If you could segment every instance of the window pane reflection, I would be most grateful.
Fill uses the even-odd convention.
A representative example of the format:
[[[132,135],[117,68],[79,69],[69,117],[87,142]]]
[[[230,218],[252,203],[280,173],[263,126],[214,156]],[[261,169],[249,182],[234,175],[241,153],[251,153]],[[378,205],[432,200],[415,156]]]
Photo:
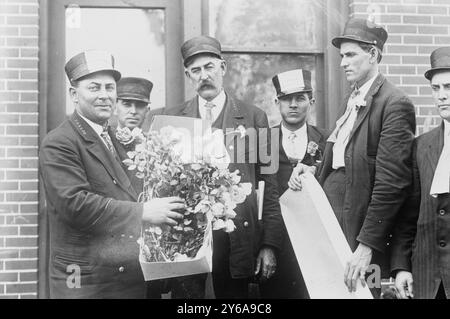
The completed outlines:
[[[105,50],[111,52],[115,58],[116,67],[124,77],[133,76],[145,78],[153,82],[154,86],[151,95],[152,108],[165,106],[166,87],[165,36],[165,14],[163,9],[109,8],[81,8],[67,7],[66,12],[66,61],[74,55],[86,50]],[[66,114],[72,114],[73,106],[67,93],[66,100]],[[70,82],[66,81],[68,88]]]
[[[323,1],[316,0],[209,0],[209,19],[210,35],[218,38],[222,45],[241,48],[257,48],[261,49],[280,48],[298,48],[304,50],[322,50],[321,32],[316,32],[323,27]]]
[[[300,68],[306,69],[312,71],[312,84],[314,91],[316,88],[315,55],[283,54],[223,54],[224,58],[227,62],[227,73],[224,79],[224,85],[226,89],[237,98],[254,105],[258,106],[266,112],[269,118],[269,124],[272,126],[280,123],[281,116],[274,102],[276,93],[271,80],[273,76],[279,73],[293,69]],[[314,124],[316,121],[315,110],[311,110],[309,123]]]

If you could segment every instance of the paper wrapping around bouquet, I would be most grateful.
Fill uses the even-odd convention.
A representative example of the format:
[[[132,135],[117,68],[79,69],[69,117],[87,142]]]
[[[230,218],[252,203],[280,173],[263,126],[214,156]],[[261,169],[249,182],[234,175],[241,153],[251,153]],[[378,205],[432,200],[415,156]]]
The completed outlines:
[[[212,228],[210,223],[205,231],[204,241],[195,258],[191,260],[167,262],[147,262],[142,252],[142,246],[140,250],[139,260],[145,281],[177,277],[211,272],[212,270]]]
[[[356,292],[350,293],[344,283],[344,276],[345,264],[351,258],[352,253],[344,235],[325,194],[312,174],[302,174],[302,190],[293,192],[290,188],[280,197],[280,204],[283,218],[309,294],[312,299],[373,299],[367,286],[363,288],[359,280]]]

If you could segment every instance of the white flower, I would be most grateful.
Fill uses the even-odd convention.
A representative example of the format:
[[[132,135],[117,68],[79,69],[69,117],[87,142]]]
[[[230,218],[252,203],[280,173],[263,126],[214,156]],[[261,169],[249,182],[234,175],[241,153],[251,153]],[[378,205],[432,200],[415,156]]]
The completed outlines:
[[[218,219],[213,222],[213,230],[218,230],[222,229],[226,227],[226,223],[221,219]]]
[[[178,262],[182,261],[186,261],[190,260],[186,254],[175,253],[174,256],[174,257],[173,261]]]
[[[228,219],[225,222],[225,232],[230,233],[228,232],[232,232],[234,231],[236,227],[233,221],[234,220]]]
[[[224,214],[226,218],[233,219],[236,217],[236,212],[234,210],[227,207],[226,211],[225,209],[225,214]]]
[[[245,196],[247,196],[251,194],[252,188],[252,184],[250,183],[241,183],[240,186]]]
[[[211,207],[212,212],[214,217],[219,217],[223,216],[225,209],[225,205],[219,202],[218,203],[214,203]]]

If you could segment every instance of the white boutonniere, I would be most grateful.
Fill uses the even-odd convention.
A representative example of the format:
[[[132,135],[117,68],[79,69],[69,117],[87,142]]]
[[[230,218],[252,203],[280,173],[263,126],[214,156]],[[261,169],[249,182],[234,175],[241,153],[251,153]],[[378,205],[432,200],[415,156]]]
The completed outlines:
[[[366,106],[366,102],[363,97],[357,97],[354,101],[354,103],[356,111],[359,111],[361,108]]]
[[[125,146],[133,144],[138,144],[143,142],[145,138],[140,128],[136,127],[132,130],[131,131],[128,127],[120,128],[118,127],[116,131],[116,137],[119,142]]]
[[[241,139],[242,138],[245,137],[246,133],[246,129],[244,125],[240,124],[236,129],[232,131],[228,131],[228,128],[227,131],[225,134],[226,137],[226,135],[235,134],[239,134]]]

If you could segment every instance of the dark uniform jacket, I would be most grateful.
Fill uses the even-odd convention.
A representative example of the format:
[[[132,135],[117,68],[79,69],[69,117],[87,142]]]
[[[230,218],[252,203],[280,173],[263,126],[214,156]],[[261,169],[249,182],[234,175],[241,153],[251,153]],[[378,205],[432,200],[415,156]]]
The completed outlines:
[[[379,73],[365,97],[366,105],[359,110],[345,152],[345,179],[346,187],[344,205],[343,220],[338,220],[341,226],[352,251],[356,249],[359,242],[371,247],[374,251],[372,262],[381,266],[383,275],[390,273],[385,253],[389,238],[397,213],[404,202],[407,195],[407,189],[410,185],[412,180],[411,154],[416,124],[414,106],[408,97]],[[326,179],[332,170],[333,147],[334,143],[328,142],[325,149],[323,164],[318,181],[323,185]],[[344,111],[347,105],[348,98],[345,98]]]
[[[239,146],[237,140],[241,138],[239,134],[234,134],[226,137],[226,146],[232,160],[229,169],[231,173],[238,169],[241,176],[241,182],[250,182],[252,186],[252,192],[246,199],[244,203],[238,205],[235,210],[236,214],[234,221],[236,228],[233,232],[229,233],[230,244],[229,261],[229,270],[233,278],[253,277],[255,269],[255,258],[261,246],[266,245],[277,249],[281,247],[282,233],[282,220],[278,198],[278,192],[275,174],[261,174],[260,170],[263,165],[259,157],[258,140],[250,138],[248,133],[245,137],[245,149]],[[267,115],[260,109],[254,106],[248,105],[226,94],[226,102],[222,112],[218,119],[213,123],[213,127],[223,129],[225,133],[242,125],[249,133],[253,129],[268,128],[268,122]],[[199,118],[198,103],[197,96],[179,106],[171,108],[165,108],[163,114],[168,115],[192,117]],[[265,181],[265,185],[262,221],[263,226],[259,227],[255,188],[259,180]],[[246,159],[245,163],[233,162],[233,158],[240,159],[244,155]],[[221,248],[214,245],[214,254],[219,253]],[[252,156],[257,155],[257,161],[251,163]],[[241,154],[243,149],[245,154]]]
[[[413,279],[414,297],[421,299],[434,299],[442,281],[447,297],[450,299],[450,194],[439,194],[437,198],[431,196],[430,191],[435,172],[444,143],[444,124],[418,137],[415,142],[413,156],[413,170],[414,180],[412,192],[404,208],[399,215],[393,235],[391,265],[392,271],[403,270],[412,271]]]
[[[285,226],[283,223],[283,244],[277,257],[277,269],[275,275],[265,284],[261,285],[262,298],[285,298],[289,299],[293,298],[298,299],[310,298],[305,284],[290,240]],[[291,161],[286,154],[282,144],[282,136],[281,124],[271,128],[279,131],[279,169],[277,174],[278,186],[278,190],[281,197],[288,188],[288,182],[291,176],[293,169],[297,164],[297,162]],[[318,166],[322,158],[329,131],[307,124],[307,143],[314,142],[319,146],[314,157],[306,151],[304,158],[301,163],[310,166]]]
[[[137,203],[137,193],[131,184],[128,174],[134,174],[123,169],[120,162],[127,156],[111,132],[110,136],[121,159],[115,159],[96,132],[75,112],[71,117],[46,136],[41,147],[39,161],[40,172],[44,185],[48,209],[50,240],[50,297],[56,298],[145,298],[145,285],[138,259],[138,245],[136,241],[139,236],[143,209],[142,204]],[[76,288],[78,272],[80,286]]]

